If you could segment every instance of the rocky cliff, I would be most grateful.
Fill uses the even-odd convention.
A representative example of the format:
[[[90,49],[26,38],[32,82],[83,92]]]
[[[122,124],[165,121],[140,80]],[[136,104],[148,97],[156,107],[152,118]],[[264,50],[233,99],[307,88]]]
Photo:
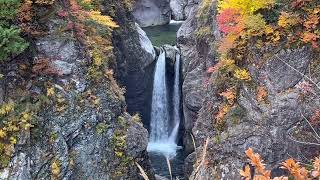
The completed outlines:
[[[152,180],[153,175],[149,163],[146,151],[148,139],[148,132],[143,126],[139,116],[131,116],[126,111],[126,104],[123,89],[119,87],[113,76],[113,71],[120,80],[124,80],[127,74],[123,74],[127,66],[134,64],[133,60],[137,57],[138,65],[129,69],[143,68],[153,60],[154,54],[145,44],[145,38],[133,22],[125,3],[110,0],[104,1],[102,5],[104,14],[116,16],[119,27],[114,33],[113,43],[114,48],[114,56],[110,56],[108,66],[102,66],[106,69],[95,69],[94,63],[99,63],[98,59],[91,59],[86,52],[89,45],[79,40],[79,30],[62,29],[67,23],[69,28],[74,27],[69,20],[65,10],[71,9],[71,13],[82,13],[74,1],[66,2],[55,2],[46,6],[35,6],[33,11],[43,18],[37,21],[45,31],[45,33],[33,36],[28,49],[21,55],[1,64],[0,93],[1,108],[6,107],[6,112],[12,114],[9,118],[14,117],[23,120],[16,125],[16,120],[4,122],[2,118],[8,118],[1,113],[1,132],[8,132],[5,134],[1,134],[1,138],[9,136],[9,132],[17,132],[10,137],[11,142],[4,148],[4,155],[2,146],[8,142],[1,140],[1,168],[0,179],[113,179],[140,179],[139,171],[135,163],[139,163],[146,171]],[[129,57],[131,52],[139,52],[134,57]],[[128,85],[129,95],[133,90]],[[19,127],[24,129],[9,130]],[[77,29],[81,24],[76,24]]]
[[[303,161],[307,158],[312,158],[319,152],[319,148],[316,144],[302,143],[317,141],[312,137],[313,129],[309,126],[308,121],[319,106],[320,100],[316,98],[318,93],[311,93],[306,97],[300,85],[310,83],[310,78],[316,90],[320,79],[312,75],[320,72],[313,68],[319,66],[319,54],[311,52],[310,48],[304,47],[293,49],[281,47],[277,49],[267,49],[260,51],[252,49],[253,57],[249,61],[254,63],[248,65],[252,79],[252,85],[242,84],[240,88],[236,106],[228,112],[225,118],[225,123],[222,128],[217,126],[215,117],[219,110],[219,106],[224,102],[219,89],[226,81],[216,72],[212,74],[208,73],[208,68],[216,64],[217,58],[215,46],[221,37],[218,31],[216,19],[217,12],[216,3],[204,1],[191,11],[190,15],[178,32],[178,44],[184,59],[184,77],[183,88],[184,114],[186,130],[185,135],[185,144],[188,152],[192,151],[193,145],[190,133],[194,135],[197,148],[195,152],[189,155],[186,160],[186,175],[193,179],[240,179],[239,171],[246,164],[245,150],[250,147],[260,154],[267,164],[273,167],[272,176],[281,175],[285,173],[279,168],[279,163],[290,157]],[[263,91],[267,92],[264,101],[257,100],[258,87],[263,87]],[[265,53],[272,54],[261,67],[255,66]],[[193,163],[193,169],[189,166]]]
[[[154,26],[167,24],[172,20],[180,21],[185,20],[189,16],[190,12],[199,2],[199,0],[138,0],[134,2],[133,11],[133,15],[138,24],[142,27]]]

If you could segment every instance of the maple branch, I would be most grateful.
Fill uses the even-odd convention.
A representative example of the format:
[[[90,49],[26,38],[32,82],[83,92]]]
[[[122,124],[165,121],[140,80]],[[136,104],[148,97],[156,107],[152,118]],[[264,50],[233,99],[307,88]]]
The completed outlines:
[[[308,80],[313,84],[315,85],[318,90],[320,90],[320,86],[318,86],[318,84],[314,82],[311,78],[307,76],[303,73],[298,70],[289,64],[279,57],[277,56],[279,55],[275,55],[275,57],[276,57],[282,62],[289,67],[295,71]]]

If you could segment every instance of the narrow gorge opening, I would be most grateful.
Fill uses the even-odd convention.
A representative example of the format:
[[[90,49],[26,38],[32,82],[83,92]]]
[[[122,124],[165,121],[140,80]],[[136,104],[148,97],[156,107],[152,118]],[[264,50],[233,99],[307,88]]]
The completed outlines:
[[[174,45],[176,44],[176,40],[177,32],[179,29],[183,21],[179,21],[171,20],[169,24],[162,25],[158,26],[151,26],[142,28],[146,33],[148,37],[151,41],[154,46],[159,47],[165,44]]]
[[[172,176],[181,179],[184,177],[183,165],[185,156],[183,150],[183,145],[179,133],[183,127],[182,126],[181,86],[182,85],[181,74],[181,58],[179,49],[175,46],[177,33],[183,21],[171,21],[169,24],[143,28],[157,51],[157,56],[154,63],[153,84],[151,105],[149,134],[150,134],[148,146],[148,150],[152,165],[156,174],[170,179],[170,172],[168,168],[167,160],[169,160],[171,165]]]

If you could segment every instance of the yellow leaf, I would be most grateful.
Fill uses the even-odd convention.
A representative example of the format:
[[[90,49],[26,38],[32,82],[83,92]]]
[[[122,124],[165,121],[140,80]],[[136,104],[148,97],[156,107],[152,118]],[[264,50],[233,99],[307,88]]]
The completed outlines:
[[[30,114],[26,112],[25,114],[24,112],[22,116],[23,120],[27,121],[31,119],[31,118]]]
[[[99,24],[100,24],[109,28],[114,28],[119,27],[112,19],[110,16],[105,16],[100,14],[102,13],[98,11],[90,11],[89,14],[90,14],[90,18]]]
[[[51,165],[51,171],[53,176],[58,176],[59,175],[61,170],[60,171],[60,166],[58,161],[54,161]]]
[[[54,89],[54,87],[49,87],[51,88],[47,88],[47,96],[53,96],[55,94]]]
[[[268,35],[273,33],[274,31],[272,27],[270,26],[266,26],[265,31],[266,34]]]
[[[17,139],[14,137],[10,137],[10,143],[14,145],[17,143]]]
[[[0,138],[5,138],[7,135],[5,131],[1,129],[0,130]]]
[[[246,70],[244,69],[236,69],[234,75],[235,77],[241,80],[250,81],[251,79],[250,73]]]

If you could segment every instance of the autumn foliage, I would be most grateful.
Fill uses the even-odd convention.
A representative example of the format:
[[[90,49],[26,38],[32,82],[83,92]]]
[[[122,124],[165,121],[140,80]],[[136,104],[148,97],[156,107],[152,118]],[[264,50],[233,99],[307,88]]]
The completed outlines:
[[[315,52],[319,52],[320,34],[320,1],[314,0],[235,0],[218,0],[216,21],[221,35],[220,41],[216,44],[219,57],[219,61],[213,66],[208,68],[207,73],[216,73],[219,79],[224,81],[221,86],[218,93],[225,92],[232,88],[237,90],[243,83],[248,84],[252,84],[253,78],[250,73],[249,69],[253,55],[251,51],[263,52],[268,49],[270,50],[279,48],[298,48],[304,46],[308,46]],[[256,90],[256,98],[259,103],[266,102],[268,93],[266,88],[258,87]],[[223,103],[216,114],[216,118],[220,119],[225,116],[227,110],[232,108],[226,108],[225,104],[229,104],[225,98]],[[258,69],[268,58],[268,53],[263,53],[258,66],[254,65]],[[302,90],[307,93],[313,93],[307,84],[300,84]]]
[[[287,180],[291,178],[293,178],[297,180],[310,180],[313,178],[317,179],[320,178],[320,158],[318,157],[315,158],[312,165],[312,170],[308,170],[307,168],[301,166],[300,163],[296,162],[295,160],[291,158],[281,163],[281,168],[286,170],[290,175],[289,177],[285,176],[271,178],[271,171],[266,169],[265,165],[260,155],[256,153],[254,153],[253,149],[250,148],[245,152],[252,166],[246,165],[243,170],[240,170],[240,175],[246,180],[251,180],[253,176],[253,180]],[[252,171],[251,168],[253,168],[257,171]],[[250,173],[255,172],[254,175]]]

